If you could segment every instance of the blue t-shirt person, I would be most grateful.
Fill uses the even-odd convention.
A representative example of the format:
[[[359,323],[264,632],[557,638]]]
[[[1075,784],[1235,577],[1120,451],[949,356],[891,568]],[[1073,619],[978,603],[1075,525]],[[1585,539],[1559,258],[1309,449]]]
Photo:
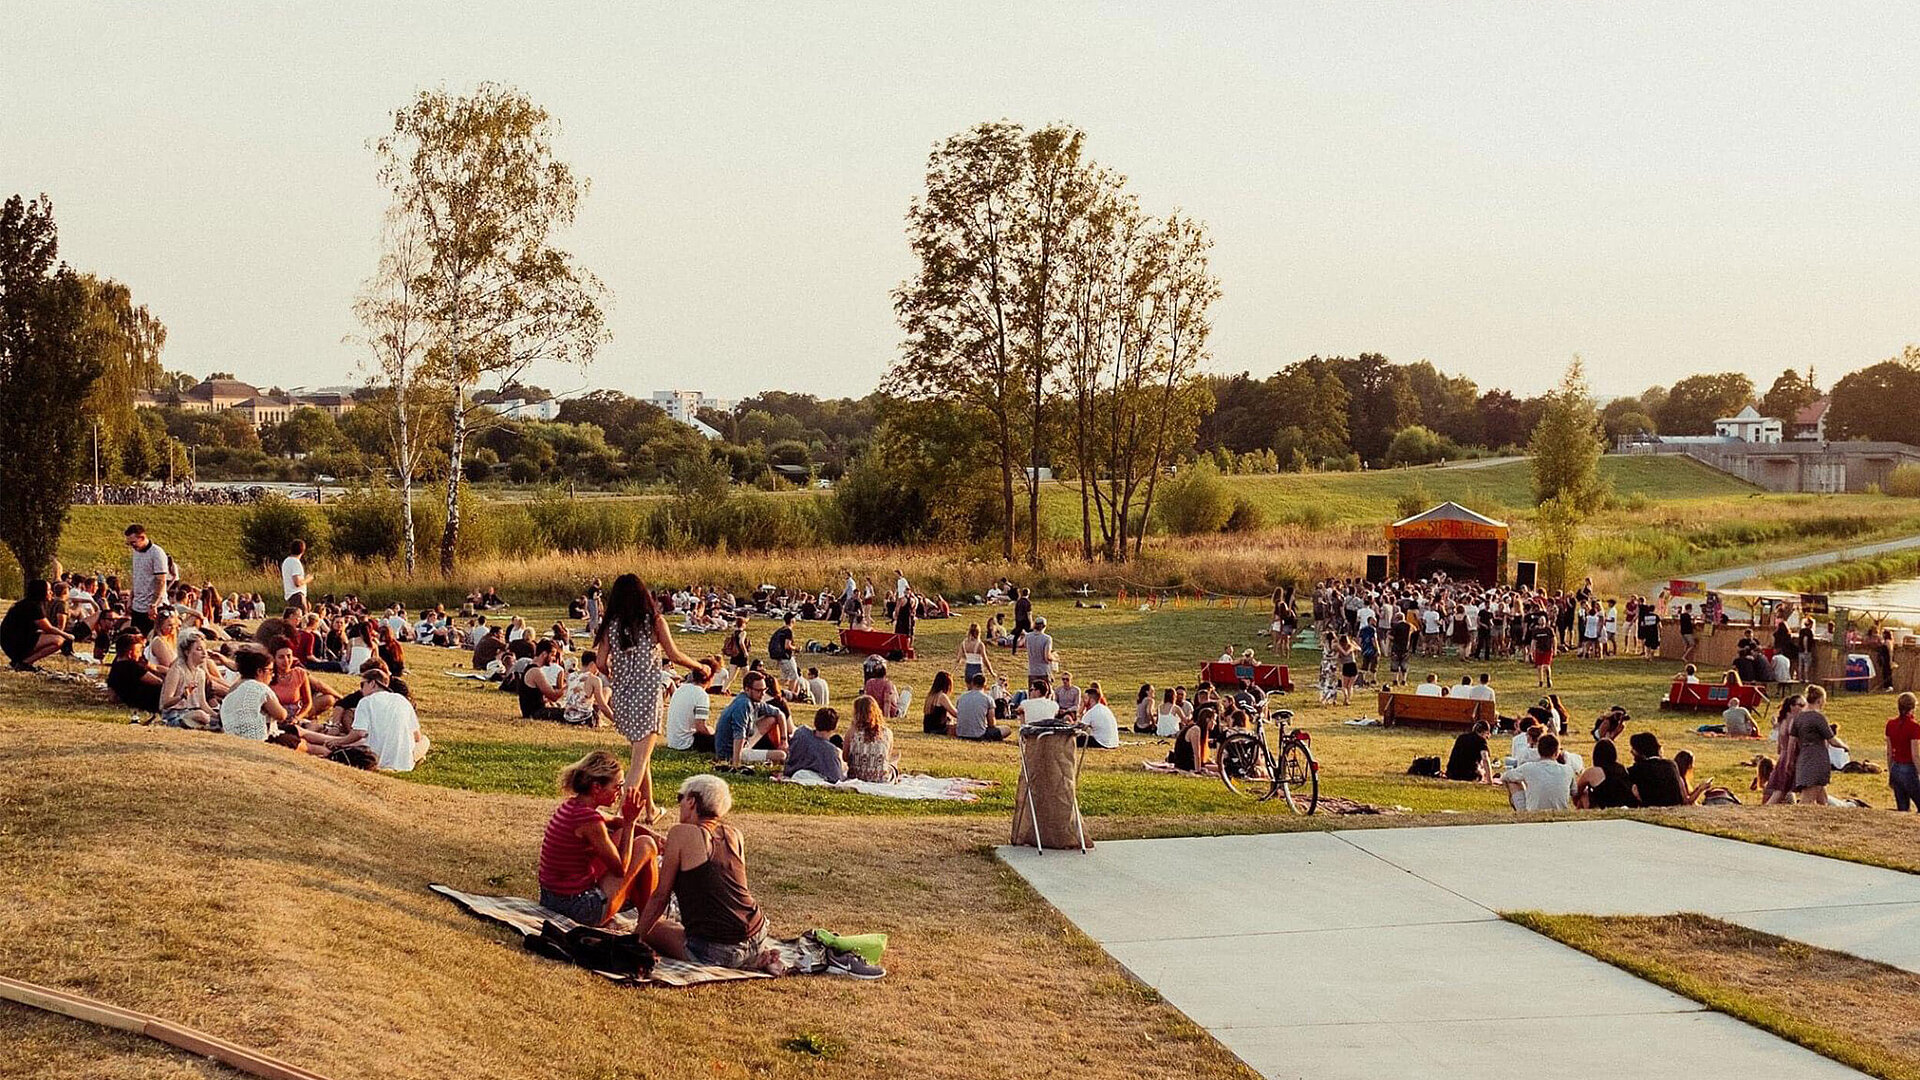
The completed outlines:
[[[736,695],[714,723],[714,735],[715,757],[721,760],[731,760],[736,739],[745,740],[753,732],[753,721],[756,705],[748,692],[744,691]]]

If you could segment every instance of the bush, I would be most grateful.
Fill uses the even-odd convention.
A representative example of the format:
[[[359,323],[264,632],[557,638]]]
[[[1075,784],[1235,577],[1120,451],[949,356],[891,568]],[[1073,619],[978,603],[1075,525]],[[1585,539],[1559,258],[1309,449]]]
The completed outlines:
[[[550,488],[542,491],[525,506],[533,528],[537,547],[544,550],[574,553],[594,553],[621,550],[632,542],[636,530],[634,521],[621,505],[602,501],[582,501],[565,497],[558,491]]]
[[[1317,502],[1311,502],[1300,506],[1289,512],[1286,519],[1288,523],[1296,525],[1308,530],[1316,531],[1330,526],[1334,518],[1333,512],[1324,504]]]
[[[1910,465],[1901,465],[1893,470],[1886,478],[1883,488],[1886,495],[1907,498],[1920,497],[1920,466]]]
[[[248,565],[259,567],[276,567],[290,552],[294,540],[306,540],[310,558],[326,550],[326,521],[306,507],[295,503],[278,494],[269,494],[245,510],[241,517],[239,529],[241,552]]]
[[[1461,457],[1459,449],[1452,441],[1421,425],[1412,425],[1396,432],[1386,453],[1385,463],[1390,466],[1422,465]]]
[[[1234,533],[1251,533],[1261,531],[1266,526],[1266,515],[1262,509],[1242,495],[1235,499],[1232,511],[1224,526],[1224,531]]]
[[[1423,483],[1417,482],[1398,495],[1395,502],[1396,520],[1412,517],[1435,505],[1435,497]]]
[[[1234,498],[1212,461],[1203,458],[1182,470],[1164,485],[1154,507],[1155,514],[1168,532],[1181,535],[1194,535],[1219,532],[1234,514]]]
[[[330,533],[330,550],[337,558],[361,561],[391,560],[401,556],[404,540],[404,517],[399,494],[362,489],[350,492],[326,507],[325,514]]]

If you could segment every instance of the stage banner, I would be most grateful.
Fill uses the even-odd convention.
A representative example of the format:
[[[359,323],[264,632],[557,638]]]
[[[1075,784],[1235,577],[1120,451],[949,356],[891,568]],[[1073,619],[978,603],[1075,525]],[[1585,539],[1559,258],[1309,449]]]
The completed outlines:
[[[1692,580],[1678,579],[1672,579],[1669,583],[1668,590],[1671,597],[1678,599],[1705,599],[1709,593],[1704,582]]]

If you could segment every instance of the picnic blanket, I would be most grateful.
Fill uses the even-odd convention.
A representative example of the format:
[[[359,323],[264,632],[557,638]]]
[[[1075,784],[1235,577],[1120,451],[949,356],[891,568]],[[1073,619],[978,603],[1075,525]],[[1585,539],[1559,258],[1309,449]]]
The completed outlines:
[[[1210,762],[1202,772],[1192,772],[1180,769],[1171,763],[1164,761],[1146,761],[1141,764],[1145,770],[1153,772],[1186,777],[1218,778],[1217,768]]]
[[[778,781],[813,787],[825,787],[885,798],[904,800],[978,801],[978,791],[995,786],[994,782],[965,778],[934,777],[922,774],[904,774],[891,783],[879,783],[848,778],[836,784],[809,770],[801,770],[790,777],[774,777]]]
[[[467,670],[450,670],[443,672],[446,676],[462,680],[486,682],[498,681],[495,676],[487,672]]]
[[[537,902],[523,897],[467,894],[440,884],[431,884],[427,887],[479,918],[510,927],[526,938],[539,937],[543,922],[551,921],[564,932],[578,925],[562,915],[541,907]],[[612,981],[631,984],[682,987],[714,982],[771,978],[767,973],[693,963],[659,955],[650,976],[632,977],[610,972],[595,972]],[[795,974],[819,974],[827,972],[826,950],[809,936],[769,942],[779,950],[789,971]],[[623,911],[606,929],[630,934],[635,924],[635,914]]]

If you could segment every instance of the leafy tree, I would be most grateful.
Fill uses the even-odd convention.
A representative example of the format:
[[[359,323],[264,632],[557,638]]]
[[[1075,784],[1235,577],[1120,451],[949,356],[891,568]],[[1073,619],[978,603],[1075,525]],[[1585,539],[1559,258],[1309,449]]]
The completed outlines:
[[[13,553],[25,578],[41,575],[53,562],[80,470],[89,423],[81,407],[103,371],[113,339],[98,328],[87,282],[63,263],[58,263],[58,236],[50,201],[44,196],[29,202],[14,194],[0,208],[0,445],[8,448],[0,456],[0,537]]]
[[[1480,395],[1477,410],[1480,415],[1483,428],[1484,445],[1492,449],[1524,446],[1544,409],[1544,399],[1538,398],[1521,400],[1505,389],[1493,389]]]
[[[134,394],[153,388],[164,376],[159,356],[166,339],[166,328],[142,305],[134,304],[130,290],[119,282],[86,274],[80,276],[87,291],[90,332],[99,343],[103,373],[94,383],[83,408],[89,417],[98,421],[103,460],[110,475],[117,474],[124,442],[133,436],[136,425]]]
[[[1452,441],[1422,425],[1412,425],[1395,433],[1385,455],[1385,463],[1390,466],[1422,465],[1460,457],[1460,450]]]
[[[1577,544],[1584,515],[1578,503],[1564,496],[1557,496],[1539,503],[1535,513],[1535,525],[1539,534],[1541,586],[1549,591],[1564,591],[1572,588],[1572,582],[1582,577],[1582,568],[1577,559]]]
[[[1424,360],[1404,367],[1412,393],[1419,403],[1422,425],[1453,443],[1457,447],[1482,445],[1485,434],[1478,407],[1480,393],[1474,382],[1466,377],[1444,375],[1429,362]]]
[[[1168,531],[1180,535],[1196,535],[1220,532],[1232,517],[1235,506],[1234,495],[1212,462],[1203,458],[1184,467],[1168,481],[1155,510],[1155,516]]]
[[[286,420],[267,429],[262,436],[262,446],[267,452],[286,456],[302,456],[343,445],[345,440],[334,418],[324,410],[312,407],[301,407],[292,411]]]
[[[1636,407],[1614,411],[1610,406],[1602,415],[1603,428],[1610,444],[1626,439],[1657,434],[1658,430],[1654,419]],[[1625,398],[1630,406],[1637,406],[1637,402]]]
[[[1713,433],[1715,420],[1735,415],[1753,401],[1754,387],[1750,378],[1743,373],[1718,373],[1687,376],[1675,383],[1667,393],[1665,400],[1654,415],[1662,433],[1673,435],[1709,435]]]
[[[249,566],[260,568],[277,566],[288,554],[295,539],[307,541],[310,557],[316,558],[325,551],[327,538],[326,519],[305,506],[293,502],[278,494],[271,494],[251,505],[242,513],[239,528],[241,551]]]
[[[1327,361],[1345,385],[1349,400],[1348,430],[1352,448],[1364,461],[1373,462],[1382,458],[1395,430],[1422,421],[1421,403],[1414,393],[1412,382],[1405,369],[1392,364],[1385,356],[1377,353],[1364,353],[1353,359],[1338,357]]]
[[[1920,400],[1920,346],[1908,345],[1900,356],[1851,373],[1839,380],[1833,388],[1827,418],[1828,433],[1831,438],[1913,442],[1912,403]]]
[[[552,152],[553,123],[548,113],[516,89],[486,83],[466,97],[430,89],[394,113],[392,133],[377,141],[381,175],[405,224],[395,232],[417,234],[424,269],[412,278],[408,302],[429,328],[426,373],[449,390],[449,459],[463,462],[470,429],[492,413],[473,397],[483,378],[512,385],[537,361],[588,364],[606,335],[599,282],[554,244],[556,232],[572,222],[584,183]],[[461,470],[449,470],[440,558],[443,575],[453,570],[460,524]]]
[[[1530,437],[1529,448],[1533,461],[1535,503],[1539,504],[1556,498],[1569,507],[1584,506],[1599,493],[1598,462],[1603,449],[1598,418],[1579,356],[1574,356],[1557,388],[1546,396],[1546,406]]]
[[[1764,415],[1780,419],[1784,425],[1791,427],[1798,412],[1818,400],[1822,394],[1814,380],[1814,370],[1810,367],[1804,375],[1791,369],[1785,370],[1775,380],[1758,405]]]

